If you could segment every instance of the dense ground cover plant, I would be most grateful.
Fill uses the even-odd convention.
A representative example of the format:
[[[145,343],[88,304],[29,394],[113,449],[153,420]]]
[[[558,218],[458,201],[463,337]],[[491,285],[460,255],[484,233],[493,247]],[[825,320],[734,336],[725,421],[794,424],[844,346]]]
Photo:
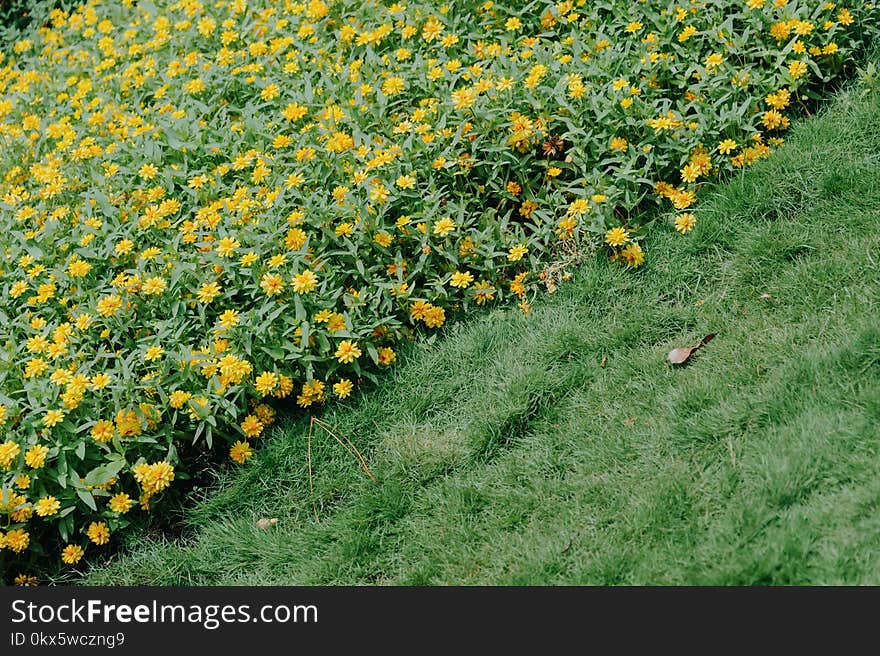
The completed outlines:
[[[484,3],[243,2],[90,2],[70,13],[54,10],[46,23],[15,43],[0,73],[0,132],[5,146],[0,171],[0,484],[0,555],[10,576],[43,558],[75,565],[183,476],[190,454],[222,444],[233,460],[244,462],[285,398],[306,409],[352,393],[356,386],[396,360],[395,345],[418,329],[438,329],[451,312],[512,296],[527,313],[531,289],[555,286],[569,263],[598,243],[625,266],[638,267],[646,256],[639,243],[655,207],[684,234],[695,224],[692,208],[701,181],[765,157],[789,124],[791,113],[822,84],[841,76],[847,61],[879,32],[874,4],[794,1]]]
[[[694,238],[683,240],[670,228],[654,229],[645,240],[651,253],[636,284],[632,273],[596,257],[584,262],[558,294],[543,298],[526,318],[512,308],[498,309],[459,323],[428,349],[413,349],[373,392],[325,409],[320,419],[368,451],[374,483],[333,440],[313,440],[311,486],[304,444],[310,417],[290,418],[248,462],[184,512],[185,538],[126,539],[132,548],[116,561],[90,568],[86,582],[98,585],[633,585],[857,585],[880,583],[880,489],[876,475],[880,458],[880,279],[877,275],[880,129],[880,86],[875,67],[867,64],[859,78],[814,118],[796,123],[784,146],[756,166],[702,195]],[[719,334],[687,367],[663,367],[669,349],[698,340],[709,328]]]

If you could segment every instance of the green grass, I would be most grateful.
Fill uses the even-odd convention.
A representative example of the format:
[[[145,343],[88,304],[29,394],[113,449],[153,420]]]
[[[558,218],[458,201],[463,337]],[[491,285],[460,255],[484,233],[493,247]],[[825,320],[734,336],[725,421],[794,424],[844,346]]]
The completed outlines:
[[[696,232],[686,237],[660,228],[647,241],[648,263],[634,274],[600,258],[586,264],[574,279],[525,317],[515,310],[497,310],[453,326],[437,343],[412,347],[379,389],[350,405],[330,408],[322,417],[367,454],[375,484],[335,441],[320,430],[312,437],[316,522],[308,485],[306,419],[292,420],[269,437],[250,467],[226,477],[220,489],[187,513],[187,539],[142,541],[116,562],[91,570],[85,582],[100,584],[880,584],[880,220],[880,93],[845,92],[825,113],[796,127],[786,147],[702,201]],[[684,367],[673,368],[664,361],[670,348],[694,343],[711,331],[719,335]],[[260,517],[277,517],[278,525],[264,530],[255,525]]]

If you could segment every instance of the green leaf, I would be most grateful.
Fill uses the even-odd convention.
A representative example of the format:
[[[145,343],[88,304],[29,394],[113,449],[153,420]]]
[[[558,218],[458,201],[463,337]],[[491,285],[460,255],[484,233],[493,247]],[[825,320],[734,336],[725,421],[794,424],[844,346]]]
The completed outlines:
[[[304,348],[308,348],[309,343],[309,339],[310,331],[309,324],[307,321],[302,323],[301,328],[301,346]]]
[[[97,511],[96,503],[90,491],[83,489],[78,489],[77,494],[82,501],[90,508],[94,511]]]
[[[305,309],[303,305],[299,293],[294,296],[294,302],[295,314],[297,321],[302,321],[307,318],[307,314]]]
[[[127,464],[124,459],[119,459],[91,470],[85,477],[84,483],[88,486],[97,486],[104,485],[117,475]]]

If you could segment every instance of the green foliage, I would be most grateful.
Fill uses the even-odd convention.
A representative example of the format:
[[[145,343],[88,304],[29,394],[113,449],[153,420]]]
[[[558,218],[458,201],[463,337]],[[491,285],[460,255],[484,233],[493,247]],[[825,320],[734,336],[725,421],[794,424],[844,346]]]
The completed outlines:
[[[877,12],[863,3],[853,7],[812,0],[780,2],[714,0],[680,9],[662,0],[577,2],[394,4],[352,2],[99,2],[94,0],[73,11],[52,10],[13,43],[0,71],[0,252],[0,512],[5,519],[0,554],[9,568],[44,562],[74,564],[155,504],[212,449],[243,463],[285,399],[314,410],[333,397],[345,398],[395,361],[400,344],[439,327],[454,313],[512,298],[526,314],[539,287],[551,289],[601,243],[613,260],[635,269],[644,262],[643,240],[651,220],[662,215],[684,234],[696,225],[689,209],[706,179],[765,159],[799,108],[839,80],[878,32]],[[504,446],[504,429],[529,421],[529,412],[508,418],[478,444],[487,459]]]
[[[403,363],[374,394],[328,410],[323,420],[362,449],[378,482],[372,484],[353,458],[327,435],[312,434],[315,499],[310,498],[305,421],[291,421],[278,429],[246,468],[228,474],[222,486],[188,513],[185,540],[132,540],[130,554],[88,573],[89,584],[705,584],[877,584],[880,580],[880,487],[876,476],[880,455],[880,299],[878,211],[880,204],[880,95],[855,87],[820,116],[797,126],[788,144],[770,158],[712,193],[698,211],[699,224],[686,244],[670,229],[659,228],[646,239],[654,257],[635,276],[601,261],[589,261],[559,293],[543,298],[527,318],[507,309],[458,324],[432,346],[414,346],[401,355]],[[719,334],[683,368],[670,368],[664,360],[670,348],[693,343],[710,330]],[[276,526],[260,528],[259,518],[278,518]]]

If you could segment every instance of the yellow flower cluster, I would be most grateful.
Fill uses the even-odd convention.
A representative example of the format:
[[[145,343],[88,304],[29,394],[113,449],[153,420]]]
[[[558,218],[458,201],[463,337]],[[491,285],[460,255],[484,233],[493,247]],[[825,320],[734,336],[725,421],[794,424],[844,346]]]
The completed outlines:
[[[879,35],[877,10],[870,3],[769,0],[590,2],[583,0],[400,2],[340,0],[158,0],[148,3],[88,1],[72,10],[49,9],[0,61],[0,468],[0,567],[7,572],[47,556],[71,565],[127,527],[132,509],[147,510],[184,475],[195,454],[219,441],[232,460],[244,463],[284,402],[308,408],[343,397],[397,359],[395,347],[417,331],[440,329],[453,312],[510,298],[528,312],[528,297],[542,283],[553,289],[559,256],[584,239],[604,246],[613,258],[632,268],[643,264],[644,218],[671,206],[672,224],[682,235],[693,229],[698,188],[708,180],[768,156],[808,92],[850,67],[843,65]]]

